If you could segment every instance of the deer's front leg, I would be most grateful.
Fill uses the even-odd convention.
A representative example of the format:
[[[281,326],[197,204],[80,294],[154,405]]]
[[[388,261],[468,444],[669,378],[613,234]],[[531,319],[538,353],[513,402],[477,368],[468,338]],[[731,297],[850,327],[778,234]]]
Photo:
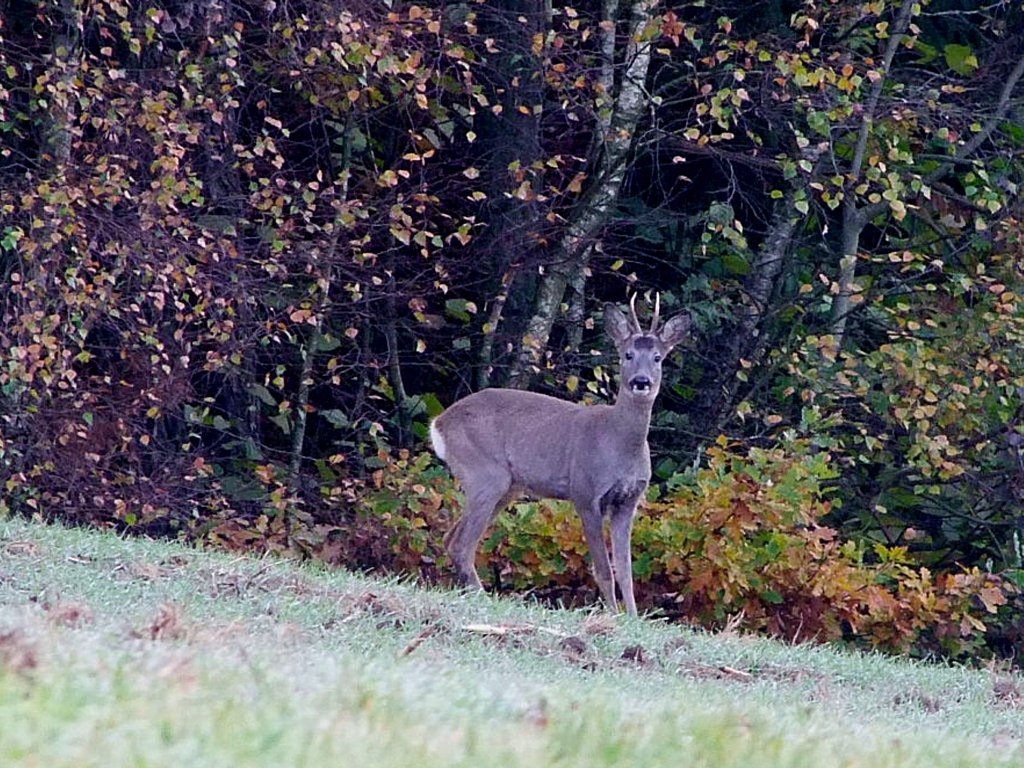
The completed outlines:
[[[634,499],[615,507],[612,511],[610,523],[611,529],[612,557],[615,579],[618,584],[627,613],[632,616],[636,616],[637,612],[633,588],[633,579],[631,557],[631,533],[638,500]]]
[[[582,505],[577,502],[576,506],[582,520],[584,535],[590,551],[594,576],[604,600],[610,609],[614,612],[618,610],[612,571],[604,538],[603,529],[603,518],[599,502],[588,505]]]

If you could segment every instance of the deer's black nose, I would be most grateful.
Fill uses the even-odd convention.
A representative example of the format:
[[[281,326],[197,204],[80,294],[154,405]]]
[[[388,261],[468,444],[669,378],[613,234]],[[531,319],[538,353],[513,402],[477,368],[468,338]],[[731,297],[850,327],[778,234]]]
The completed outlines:
[[[636,376],[630,380],[629,384],[631,391],[639,393],[645,393],[650,391],[652,386],[651,380],[646,376]]]

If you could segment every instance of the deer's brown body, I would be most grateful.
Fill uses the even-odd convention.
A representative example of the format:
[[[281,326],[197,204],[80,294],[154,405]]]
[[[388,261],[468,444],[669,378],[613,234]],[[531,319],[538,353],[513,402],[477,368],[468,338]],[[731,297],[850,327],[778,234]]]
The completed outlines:
[[[430,426],[435,453],[447,463],[461,484],[467,501],[462,516],[446,537],[446,546],[462,584],[482,588],[474,564],[477,547],[488,526],[502,509],[520,495],[565,499],[573,503],[582,520],[598,586],[609,607],[616,608],[615,585],[617,581],[627,612],[636,614],[632,582],[630,540],[635,508],[645,493],[651,473],[647,436],[653,405],[660,384],[662,358],[689,332],[690,320],[686,314],[676,316],[658,330],[657,310],[649,332],[642,331],[633,311],[629,320],[612,304],[605,309],[606,326],[619,351],[623,375],[615,405],[583,406],[536,393],[506,389],[488,389],[468,396],[445,411]],[[603,541],[603,523],[606,516],[611,524],[612,560]]]

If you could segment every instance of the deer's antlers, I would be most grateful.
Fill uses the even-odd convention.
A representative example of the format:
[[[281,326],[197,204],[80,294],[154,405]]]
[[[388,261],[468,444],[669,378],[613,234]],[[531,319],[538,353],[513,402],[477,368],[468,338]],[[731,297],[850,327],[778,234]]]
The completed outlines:
[[[634,292],[630,300],[630,318],[633,328],[634,334],[644,334],[642,327],[638,319],[635,308],[635,304],[638,293]],[[652,318],[650,329],[647,333],[650,335],[655,335],[658,329],[660,310],[660,293],[655,293],[655,306]]]

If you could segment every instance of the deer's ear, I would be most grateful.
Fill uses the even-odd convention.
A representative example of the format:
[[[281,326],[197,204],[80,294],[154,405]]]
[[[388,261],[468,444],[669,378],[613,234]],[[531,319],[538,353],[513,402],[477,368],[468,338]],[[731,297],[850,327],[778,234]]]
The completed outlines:
[[[618,346],[622,345],[632,334],[632,330],[629,322],[626,317],[614,304],[609,303],[605,305],[604,315],[606,331],[608,335],[615,343]]]
[[[662,328],[658,331],[659,340],[668,348],[672,348],[689,335],[692,324],[692,319],[688,313],[684,312],[676,315],[666,322]]]

